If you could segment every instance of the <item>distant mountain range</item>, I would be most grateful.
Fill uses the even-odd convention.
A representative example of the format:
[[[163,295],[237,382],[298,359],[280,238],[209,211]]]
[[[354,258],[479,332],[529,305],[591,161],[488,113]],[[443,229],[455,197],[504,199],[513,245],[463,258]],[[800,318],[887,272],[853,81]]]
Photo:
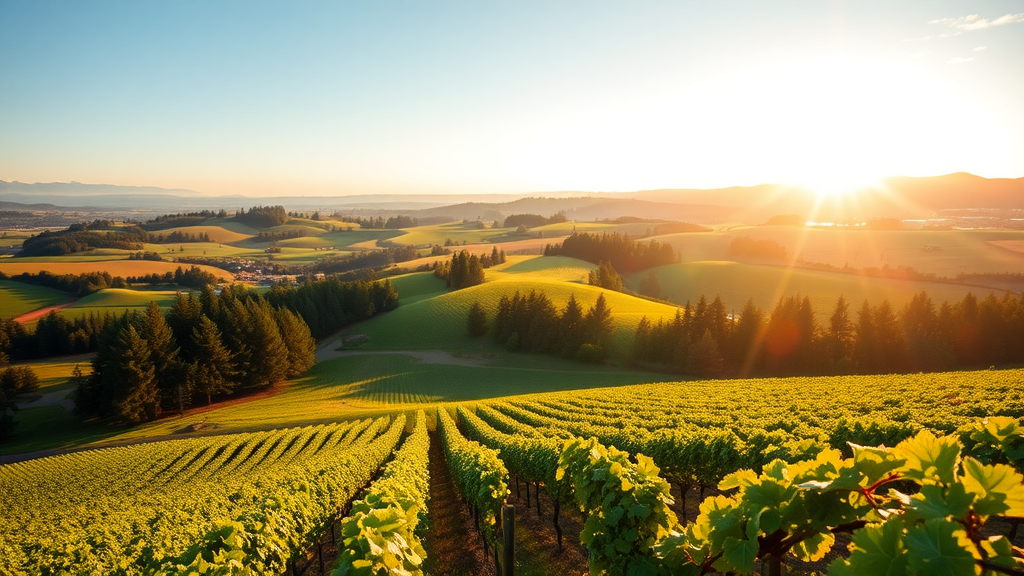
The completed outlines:
[[[189,190],[76,183],[26,183],[0,181],[0,198],[6,210],[54,210],[59,208],[102,212],[117,211],[175,212],[206,209],[233,209],[255,205],[282,205],[291,210],[335,210],[368,215],[402,214],[492,220],[516,213],[537,213],[545,216],[564,210],[570,219],[583,220],[629,216],[707,223],[733,222],[762,223],[773,215],[790,214],[821,220],[849,218],[925,218],[944,210],[983,209],[1024,210],[1024,179],[988,179],[964,172],[934,177],[896,177],[883,180],[878,186],[862,188],[854,194],[822,197],[803,187],[773,184],[713,189],[666,189],[620,193],[560,192],[521,194],[431,194],[251,197],[241,196],[209,196]]]

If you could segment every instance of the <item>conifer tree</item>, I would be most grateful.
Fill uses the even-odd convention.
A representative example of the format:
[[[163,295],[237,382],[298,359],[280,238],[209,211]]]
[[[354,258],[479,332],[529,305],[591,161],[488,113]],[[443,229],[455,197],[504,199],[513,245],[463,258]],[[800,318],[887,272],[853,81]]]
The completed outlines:
[[[307,325],[294,313],[284,308],[274,309],[274,316],[279,328],[282,340],[287,350],[288,364],[287,377],[293,377],[304,373],[315,364],[316,344]]]
[[[166,322],[163,312],[155,302],[150,302],[144,315],[139,330],[139,336],[147,342],[154,371],[155,384],[160,393],[161,403],[166,406],[176,404],[181,408],[183,391],[182,386],[185,379],[178,356],[179,351],[171,329]]]
[[[560,315],[560,324],[561,340],[563,344],[561,352],[564,357],[573,357],[583,342],[584,314],[582,308],[578,303],[573,292],[570,297]]]
[[[237,371],[230,352],[224,344],[220,332],[215,324],[203,314],[193,333],[192,338],[194,354],[188,370],[190,387],[197,393],[205,395],[208,405],[211,401],[212,394],[230,393],[234,388]]]
[[[281,336],[281,332],[275,320],[271,307],[263,300],[251,300],[243,306],[249,312],[250,323],[245,337],[251,348],[248,370],[245,383],[251,386],[270,386],[287,378],[289,371],[289,352]]]
[[[112,415],[117,419],[128,423],[135,424],[155,419],[159,406],[160,394],[156,384],[155,371],[151,358],[148,342],[140,336],[133,323],[130,322],[119,330],[112,352],[112,362],[105,367],[102,378],[111,398]]]
[[[487,315],[482,305],[478,301],[473,303],[467,315],[467,332],[472,337],[477,337],[485,335],[488,330]]]
[[[595,304],[587,313],[584,320],[584,337],[585,343],[596,345],[606,349],[614,330],[611,317],[611,312],[602,293],[599,296]]]

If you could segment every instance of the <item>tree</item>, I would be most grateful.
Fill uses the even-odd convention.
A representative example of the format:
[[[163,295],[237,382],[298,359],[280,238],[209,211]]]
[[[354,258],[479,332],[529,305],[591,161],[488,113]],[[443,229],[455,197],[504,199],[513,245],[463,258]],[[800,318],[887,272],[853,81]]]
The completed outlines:
[[[659,297],[661,293],[661,286],[655,271],[651,270],[641,281],[639,285],[639,290],[640,294],[655,298]]]
[[[854,327],[849,315],[849,307],[844,297],[840,295],[834,311],[829,320],[827,340],[828,351],[830,358],[834,364],[850,356],[854,339]]]
[[[114,361],[105,367],[101,376],[111,398],[112,415],[117,419],[128,423],[135,424],[155,419],[159,408],[160,392],[157,385],[148,342],[140,336],[133,323],[129,323],[121,329],[114,344],[113,356]]]
[[[573,292],[570,297],[560,315],[560,324],[561,340],[563,343],[562,355],[570,358],[574,356],[583,342],[584,314],[582,307],[579,305]]]
[[[207,404],[211,404],[212,394],[228,393],[233,390],[237,373],[230,351],[226,348],[216,324],[204,315],[200,319],[198,326],[194,329],[192,337],[194,355],[189,367],[189,382],[191,389],[206,396]]]
[[[765,314],[750,298],[740,313],[732,333],[728,356],[731,363],[739,366],[739,377],[745,377],[759,364],[762,341],[765,327]]]
[[[274,315],[287,351],[289,371],[286,376],[293,377],[303,374],[312,367],[315,362],[315,356],[316,344],[306,323],[294,313],[284,308],[274,310]]]
[[[155,302],[150,302],[145,313],[139,332],[140,337],[148,343],[151,361],[154,368],[155,385],[160,392],[161,400],[164,405],[172,403],[178,404],[179,409],[183,411],[182,384],[185,380],[183,371],[178,356],[179,351],[171,329],[166,322],[163,312]]]
[[[477,337],[485,335],[488,330],[488,326],[486,313],[482,305],[477,301],[470,307],[467,318],[467,328],[468,334],[472,337]]]
[[[688,366],[690,371],[695,374],[701,376],[717,376],[721,374],[723,367],[723,360],[717,342],[708,329],[703,334],[690,348],[688,354]]]
[[[611,318],[611,312],[602,293],[599,296],[595,304],[587,313],[584,320],[584,343],[596,345],[606,349],[611,337],[615,330]]]
[[[273,316],[271,307],[263,300],[250,300],[245,306],[251,318],[246,335],[246,340],[251,347],[250,361],[246,384],[253,386],[271,386],[287,378],[289,371],[289,351],[282,339],[280,330]]]
[[[589,272],[588,277],[588,284],[607,289],[621,292],[623,288],[623,283],[622,279],[612,266],[610,262],[606,261],[601,261],[597,269]]]
[[[8,438],[12,435],[15,427],[14,413],[18,408],[15,401],[17,396],[38,389],[39,383],[39,378],[29,366],[21,366],[5,367],[7,363],[7,356],[0,352],[0,440]]]

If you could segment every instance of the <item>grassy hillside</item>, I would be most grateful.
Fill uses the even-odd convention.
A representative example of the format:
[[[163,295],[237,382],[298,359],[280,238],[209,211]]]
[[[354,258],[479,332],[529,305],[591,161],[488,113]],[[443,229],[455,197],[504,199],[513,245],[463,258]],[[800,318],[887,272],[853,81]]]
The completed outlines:
[[[487,337],[471,338],[466,335],[466,315],[473,303],[479,301],[492,319],[501,297],[518,291],[524,294],[534,290],[544,292],[557,307],[563,307],[572,293],[585,309],[593,305],[599,294],[604,293],[617,329],[615,340],[618,350],[624,350],[631,338],[636,325],[643,316],[654,319],[675,314],[676,308],[627,295],[565,280],[583,278],[592,265],[570,258],[534,258],[530,259],[514,259],[487,272],[488,283],[415,301],[401,306],[395,311],[376,317],[346,331],[344,335],[367,334],[371,339],[363,346],[367,349],[419,349],[474,350],[494,346],[493,341]]]
[[[177,292],[165,290],[105,289],[80,299],[73,304],[61,310],[60,314],[68,318],[84,317],[91,313],[103,314],[108,313],[121,313],[126,310],[144,310],[152,300],[164,308],[171,307]]]
[[[180,232],[186,234],[194,235],[207,234],[212,242],[217,243],[226,243],[237,242],[251,237],[253,235],[230,230],[221,225],[198,225],[192,226],[164,229],[152,232],[151,235],[159,235],[168,236],[174,232]]]
[[[71,300],[70,296],[63,292],[45,287],[32,285],[14,281],[0,281],[0,317],[15,317],[43,307],[62,304]]]
[[[885,298],[898,308],[908,302],[914,294],[926,291],[935,302],[960,300],[969,291],[981,296],[989,294],[989,289],[947,283],[868,278],[847,274],[725,261],[687,262],[653,268],[662,288],[660,298],[683,304],[688,301],[695,303],[702,294],[711,299],[720,294],[728,309],[738,311],[750,298],[765,311],[770,311],[781,297],[797,295],[808,296],[819,315],[819,323],[834,307],[837,299],[842,294],[855,309],[866,299],[873,303],[879,303]],[[650,271],[643,271],[626,276],[626,283],[633,290],[638,290],[640,282]]]

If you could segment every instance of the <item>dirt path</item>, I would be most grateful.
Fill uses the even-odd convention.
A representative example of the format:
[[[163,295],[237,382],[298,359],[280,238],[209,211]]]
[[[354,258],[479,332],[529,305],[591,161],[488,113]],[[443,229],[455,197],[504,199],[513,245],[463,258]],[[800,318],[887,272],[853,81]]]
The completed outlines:
[[[18,408],[37,408],[47,406],[59,406],[69,412],[73,411],[74,407],[74,401],[67,396],[73,391],[70,389],[63,389],[56,391],[45,393],[35,400],[21,404]]]
[[[428,505],[428,531],[423,539],[427,555],[423,571],[430,576],[494,576],[494,565],[485,556],[480,536],[473,526],[473,521],[466,506],[459,497],[447,466],[437,433],[431,433],[430,460],[430,499]]]
[[[63,304],[48,306],[31,311],[14,318],[15,321],[24,324],[30,323],[39,319],[51,311],[63,309],[70,306],[78,300],[75,299]]]
[[[562,533],[562,548],[558,546],[557,533],[553,524],[554,504],[544,491],[540,493],[540,513],[538,514],[537,490],[531,484],[529,506],[527,504],[525,482],[518,485],[511,479],[509,488],[511,493],[506,501],[516,508],[516,574],[526,576],[549,574],[564,576],[585,576],[589,571],[589,552],[581,545],[579,536],[583,527],[582,518],[563,505],[558,518]]]

